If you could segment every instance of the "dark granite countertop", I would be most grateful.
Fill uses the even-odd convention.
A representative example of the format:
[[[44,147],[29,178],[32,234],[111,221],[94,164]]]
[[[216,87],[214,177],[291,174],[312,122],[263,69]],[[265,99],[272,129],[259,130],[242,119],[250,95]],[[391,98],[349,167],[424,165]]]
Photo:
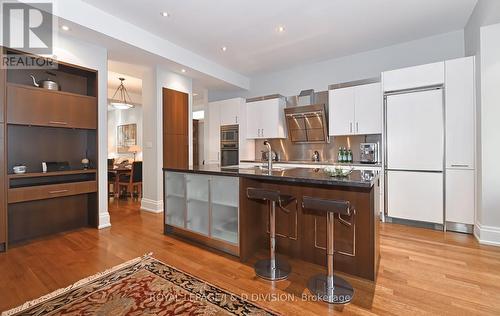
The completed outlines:
[[[286,168],[282,170],[273,170],[270,175],[267,170],[256,167],[221,167],[218,165],[204,165],[200,166],[192,166],[187,169],[163,168],[164,171],[180,172],[215,175],[226,176],[233,176],[244,177],[254,179],[258,179],[296,183],[336,186],[364,188],[371,188],[378,179],[378,174],[375,173],[371,179],[366,177],[370,171],[354,171],[347,177],[342,178],[328,176],[322,169],[304,168]]]
[[[277,164],[292,164],[315,165],[321,165],[344,166],[348,167],[352,166],[359,167],[376,168],[380,168],[381,167],[381,163],[370,164],[371,163],[362,163],[358,161],[355,161],[351,163],[341,163],[334,161],[320,161],[318,162],[310,160],[296,160],[292,161],[275,161],[272,163]],[[266,163],[261,160],[241,160],[241,163]]]

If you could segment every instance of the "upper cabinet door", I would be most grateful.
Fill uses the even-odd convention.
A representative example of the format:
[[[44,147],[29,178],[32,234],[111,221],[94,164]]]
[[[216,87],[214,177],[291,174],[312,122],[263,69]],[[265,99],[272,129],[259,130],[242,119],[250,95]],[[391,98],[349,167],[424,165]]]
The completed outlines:
[[[274,98],[276,99],[261,100],[247,103],[247,138],[254,139],[264,139],[285,138],[287,137],[284,119],[284,114],[285,100],[282,98]]]
[[[468,57],[447,61],[445,62],[446,72],[446,84],[445,88],[446,98],[446,164],[447,168],[452,168],[473,169],[475,165],[475,108],[474,57]]]
[[[444,84],[444,62],[438,62],[419,66],[411,67],[389,71],[383,73],[383,77],[384,91],[395,91],[430,86]]]
[[[97,129],[97,101],[96,97],[92,97],[48,90],[15,84],[7,84],[7,115],[8,123],[14,124],[44,126],[89,129]]]
[[[355,133],[354,127],[355,115],[355,87],[346,88],[331,90],[329,92],[329,124],[330,126],[329,135],[334,136],[350,135]]]
[[[382,134],[382,113],[383,103],[382,92],[380,83],[372,83],[374,84],[361,85],[355,87],[355,125],[353,128],[356,134]]]
[[[246,104],[247,108],[246,114],[247,128],[247,138],[251,139],[255,139],[260,138],[261,122],[259,119],[260,114],[259,112],[261,108],[259,104],[263,101],[257,101],[255,102],[251,102]]]
[[[222,101],[220,103],[220,125],[231,125],[238,124],[239,110],[240,99],[232,99],[228,100]]]

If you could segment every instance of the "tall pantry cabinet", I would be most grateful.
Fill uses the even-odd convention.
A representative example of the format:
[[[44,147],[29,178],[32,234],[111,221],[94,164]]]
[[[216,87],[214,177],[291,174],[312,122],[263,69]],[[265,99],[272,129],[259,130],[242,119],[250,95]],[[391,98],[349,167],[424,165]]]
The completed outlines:
[[[456,224],[473,225],[475,217],[476,195],[476,187],[475,183],[476,171],[475,155],[476,151],[476,124],[475,89],[475,68],[474,56],[445,61],[445,94],[446,106],[445,110],[446,146],[446,216],[447,228],[455,229]],[[471,231],[471,225],[466,230]]]

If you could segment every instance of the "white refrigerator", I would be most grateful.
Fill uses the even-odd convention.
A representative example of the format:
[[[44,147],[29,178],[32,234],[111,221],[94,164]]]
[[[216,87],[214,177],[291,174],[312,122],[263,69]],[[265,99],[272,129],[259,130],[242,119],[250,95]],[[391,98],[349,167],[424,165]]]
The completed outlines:
[[[402,93],[386,95],[386,123],[385,127],[386,139],[386,213],[388,217],[439,224],[444,224],[444,112],[443,89],[429,89]]]

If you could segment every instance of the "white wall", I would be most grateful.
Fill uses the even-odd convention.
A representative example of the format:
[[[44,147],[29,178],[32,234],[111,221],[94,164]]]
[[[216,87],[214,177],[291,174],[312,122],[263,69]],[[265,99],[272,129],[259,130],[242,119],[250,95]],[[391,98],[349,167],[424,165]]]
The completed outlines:
[[[477,209],[475,233],[481,243],[495,243],[500,244],[500,223],[490,216],[490,212],[499,213],[498,206],[495,212],[491,207],[492,200],[491,196],[492,192],[490,177],[496,172],[498,177],[498,170],[490,169],[492,167],[487,161],[492,158],[485,157],[491,150],[488,145],[491,138],[496,136],[489,134],[482,135],[485,132],[491,132],[495,127],[489,125],[489,115],[494,115],[491,111],[490,105],[483,105],[485,98],[489,100],[490,90],[484,88],[482,82],[486,76],[491,80],[491,69],[483,71],[483,67],[491,68],[491,58],[483,58],[482,50],[487,49],[486,55],[490,56],[495,50],[491,42],[485,44],[483,41],[483,32],[482,26],[489,25],[500,22],[500,1],[496,0],[479,0],[465,28],[464,33],[465,43],[464,43],[466,55],[476,55],[476,96],[477,120],[476,141],[478,150],[476,154],[476,161],[477,175],[476,184],[478,195],[477,194],[476,209]]]
[[[287,96],[296,95],[302,90],[311,88],[317,91],[326,91],[330,84],[345,82],[379,76],[384,71],[450,59],[464,56],[464,35],[463,30],[438,35],[357,54],[340,58],[332,59],[317,63],[299,66],[294,68],[252,77],[249,92],[225,92],[211,91],[209,97],[210,101],[222,100],[238,96],[247,97],[261,96],[278,93]]]
[[[143,198],[141,202],[141,208],[146,211],[159,212],[163,212],[163,174],[162,170],[163,158],[162,117],[163,119],[162,106],[162,89],[167,88],[183,92],[190,94],[189,99],[189,131],[189,164],[192,165],[192,79],[167,71],[157,67],[155,69],[151,69],[144,74],[143,81],[143,119],[144,123],[143,130],[143,142],[144,146],[143,153]]]
[[[99,197],[99,228],[104,228],[111,225],[108,210],[107,185],[107,72],[107,49],[60,35],[57,45],[54,49],[56,57],[60,60],[98,70],[98,127],[99,131],[98,136],[98,163],[99,171],[98,175]]]
[[[476,234],[481,242],[500,245],[500,165],[498,159],[500,156],[500,128],[498,122],[500,122],[500,24],[496,24],[480,28],[480,33],[481,87],[481,153],[481,189],[480,193],[481,205],[478,216],[477,230]]]
[[[120,110],[114,109],[108,111],[108,158],[126,158],[133,159],[134,155],[133,153],[117,153],[117,127],[121,125],[130,124],[137,124],[137,144],[142,150],[143,146],[143,121],[142,106],[137,106],[130,109],[124,110]],[[142,151],[136,154],[136,160],[142,160]]]

